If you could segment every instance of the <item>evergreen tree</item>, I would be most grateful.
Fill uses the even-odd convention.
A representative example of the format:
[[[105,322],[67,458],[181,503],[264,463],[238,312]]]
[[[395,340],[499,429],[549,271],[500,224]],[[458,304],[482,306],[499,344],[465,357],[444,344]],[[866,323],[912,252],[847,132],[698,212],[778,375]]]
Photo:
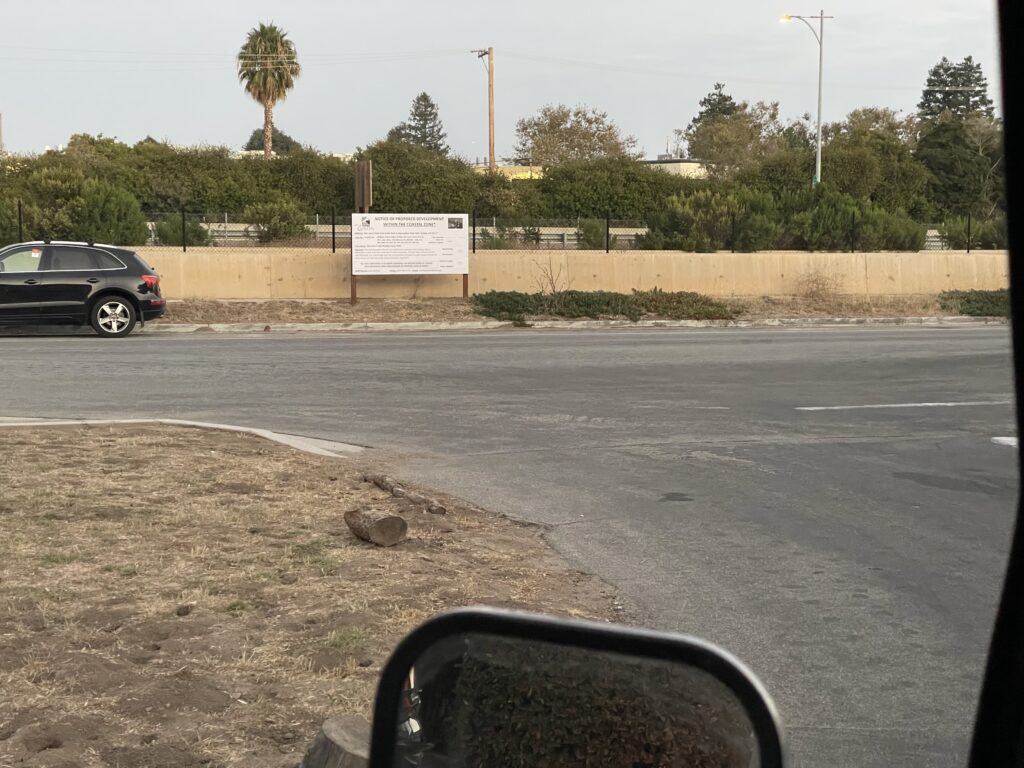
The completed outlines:
[[[921,119],[930,122],[951,118],[961,120],[978,115],[993,116],[992,102],[988,95],[988,85],[980,63],[975,62],[971,56],[967,57],[957,64],[944,57],[930,70],[918,109]]]
[[[709,93],[699,101],[700,110],[690,123],[687,130],[692,130],[701,123],[721,117],[728,117],[739,111],[740,105],[729,95],[724,92],[724,83],[716,82],[713,87],[713,91]]]
[[[446,142],[447,135],[444,130],[437,105],[426,92],[421,92],[413,101],[408,120],[391,129],[387,136],[388,140],[400,140],[447,156],[450,150]]]
[[[276,126],[272,126],[272,142],[273,152],[279,155],[286,155],[302,149],[302,144],[290,136],[279,130]],[[243,146],[243,150],[250,151],[264,150],[264,133],[262,128],[254,130],[246,144]]]
[[[685,129],[678,129],[674,131],[676,138],[676,153],[681,155],[695,134],[699,132],[701,127],[722,119],[732,117],[744,109],[744,105],[738,103],[728,94],[724,92],[725,84],[716,81],[712,90],[699,101],[699,110]]]

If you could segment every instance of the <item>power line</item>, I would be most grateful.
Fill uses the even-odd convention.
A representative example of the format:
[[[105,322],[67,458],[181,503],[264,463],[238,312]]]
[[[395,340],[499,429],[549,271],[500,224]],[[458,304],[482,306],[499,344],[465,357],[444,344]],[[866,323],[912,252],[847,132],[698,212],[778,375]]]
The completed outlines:
[[[692,80],[692,75],[684,73],[683,69],[659,69],[636,67],[629,65],[591,61],[510,51],[503,53],[506,57],[541,63],[552,63],[588,69],[621,73],[681,79],[685,76]],[[783,85],[806,86],[814,85],[814,82],[799,80],[757,79],[719,75],[715,77],[719,81],[749,85]],[[922,89],[920,85],[882,85],[874,83],[840,83],[830,83],[830,88],[839,88],[853,90],[920,91],[929,89]]]

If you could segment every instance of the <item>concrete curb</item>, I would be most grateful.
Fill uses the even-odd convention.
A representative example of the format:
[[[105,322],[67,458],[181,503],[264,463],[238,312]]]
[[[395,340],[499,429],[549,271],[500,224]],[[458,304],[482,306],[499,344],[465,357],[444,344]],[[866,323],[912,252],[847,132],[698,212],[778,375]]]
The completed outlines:
[[[269,430],[231,425],[172,419],[18,419],[0,418],[0,429],[7,428],[37,426],[89,426],[122,425],[157,424],[208,429],[251,434],[307,453],[334,458],[345,458],[345,454],[350,454],[362,452],[364,447],[319,439],[273,432]]]
[[[950,316],[946,317],[885,317],[777,318],[746,320],[642,320],[635,322],[627,320],[541,320],[530,322],[528,328],[538,329],[688,328],[806,328],[860,326],[904,326],[955,327],[981,325],[1007,325],[1006,318]],[[417,322],[287,323],[232,323],[194,324],[154,323],[146,326],[142,333],[176,334],[199,333],[250,333],[363,332],[430,331],[459,330],[463,331],[511,329],[515,327],[512,322],[488,321]]]

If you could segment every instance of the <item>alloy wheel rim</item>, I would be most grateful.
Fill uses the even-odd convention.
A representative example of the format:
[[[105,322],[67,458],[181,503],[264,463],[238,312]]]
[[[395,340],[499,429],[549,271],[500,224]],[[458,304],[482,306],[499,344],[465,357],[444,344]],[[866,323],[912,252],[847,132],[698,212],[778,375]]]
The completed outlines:
[[[130,315],[127,307],[123,304],[119,302],[108,302],[100,307],[98,314],[98,324],[105,330],[112,333],[118,333],[124,330],[129,324]]]

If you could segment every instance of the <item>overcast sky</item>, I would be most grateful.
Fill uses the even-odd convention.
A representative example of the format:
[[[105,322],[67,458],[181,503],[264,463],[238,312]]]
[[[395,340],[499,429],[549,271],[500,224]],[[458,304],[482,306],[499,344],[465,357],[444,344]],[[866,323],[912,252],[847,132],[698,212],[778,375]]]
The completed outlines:
[[[472,161],[487,154],[486,74],[469,49],[495,46],[498,156],[508,156],[514,143],[514,122],[548,103],[585,104],[605,110],[651,157],[665,150],[667,136],[690,120],[700,99],[717,79],[737,100],[779,100],[784,117],[815,111],[818,48],[808,28],[778,23],[781,13],[817,14],[805,0],[724,0],[697,3],[685,0],[560,0],[472,1],[380,0],[359,5],[328,0],[178,0],[169,4],[137,0],[38,0],[3,3],[0,93],[4,143],[9,151],[32,152],[65,143],[72,133],[104,134],[132,143],[148,135],[177,144],[213,144],[238,148],[262,121],[261,108],[240,90],[233,61],[247,31],[259,21],[272,21],[289,31],[304,71],[291,95],[274,112],[279,129],[326,152],[350,152],[379,138],[406,116],[413,96],[425,90],[438,102],[453,150]],[[957,60],[971,54],[983,64],[998,106],[997,44],[994,3],[982,0],[830,0],[825,32],[825,120],[836,120],[860,105],[913,110],[929,67],[944,55]]]

